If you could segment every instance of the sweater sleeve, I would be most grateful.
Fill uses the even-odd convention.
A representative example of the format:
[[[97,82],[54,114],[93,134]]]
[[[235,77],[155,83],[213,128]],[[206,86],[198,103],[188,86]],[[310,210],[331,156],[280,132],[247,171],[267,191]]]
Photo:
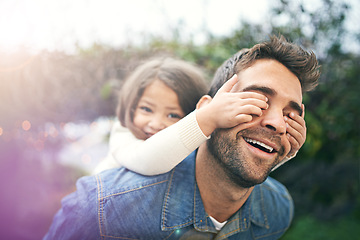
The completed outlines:
[[[194,111],[176,123],[161,131],[144,141],[139,140],[130,142],[123,144],[119,142],[115,143],[116,135],[113,142],[118,146],[111,152],[115,160],[121,165],[135,172],[145,175],[155,175],[164,173],[169,171],[177,165],[204,142],[208,139],[201,130],[197,122],[195,111]]]
[[[129,151],[129,156],[131,152],[136,150],[136,146],[140,145],[145,141],[136,138],[127,128],[121,126],[120,122],[116,121],[113,126],[110,133],[109,145],[109,149],[107,154],[105,158],[101,160],[99,164],[95,168],[91,174],[97,174],[105,170],[114,168],[118,168],[122,166],[120,162],[115,159],[112,153],[116,150],[115,149],[121,152]]]

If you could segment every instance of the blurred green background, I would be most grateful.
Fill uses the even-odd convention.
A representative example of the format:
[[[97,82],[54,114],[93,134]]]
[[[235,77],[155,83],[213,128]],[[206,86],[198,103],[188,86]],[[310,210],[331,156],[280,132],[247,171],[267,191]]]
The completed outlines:
[[[80,177],[87,174],[106,153],[106,143],[116,107],[116,95],[125,77],[139,62],[156,55],[175,56],[194,63],[202,67],[209,81],[217,68],[225,60],[240,49],[264,40],[271,34],[281,33],[287,38],[315,52],[322,66],[320,83],[316,90],[305,95],[307,130],[307,140],[295,159],[271,174],[287,186],[295,202],[295,216],[292,226],[282,239],[286,240],[305,239],[355,239],[360,236],[360,198],[359,194],[360,168],[360,54],[360,21],[348,21],[349,11],[356,11],[360,17],[360,9],[354,9],[350,2],[343,0],[319,0],[316,5],[304,5],[302,1],[274,0],[268,13],[268,22],[261,24],[240,20],[237,29],[226,36],[217,36],[204,29],[207,37],[201,45],[190,38],[185,40],[181,37],[184,27],[181,23],[173,27],[169,38],[146,34],[146,44],[138,45],[129,43],[121,47],[112,47],[106,44],[97,43],[88,48],[77,47],[75,52],[70,54],[62,51],[42,51],[35,53],[24,50],[10,53],[0,52],[0,190],[0,239],[40,239],[46,232],[56,211],[60,208],[60,199],[75,189],[75,181]]]

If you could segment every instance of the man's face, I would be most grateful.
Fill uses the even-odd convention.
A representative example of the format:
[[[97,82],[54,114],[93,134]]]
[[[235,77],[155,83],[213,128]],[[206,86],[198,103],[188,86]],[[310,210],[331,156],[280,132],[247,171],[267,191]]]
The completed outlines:
[[[218,129],[214,131],[211,138],[207,144],[209,151],[219,163],[233,182],[243,187],[250,187],[265,181],[274,166],[276,166],[289,152],[291,147],[286,134],[286,124],[284,119],[291,111],[301,115],[302,92],[300,83],[298,78],[284,66],[277,61],[266,59],[262,59],[256,61],[252,66],[238,73],[239,81],[234,87],[237,92],[251,91],[263,94],[268,98],[269,109],[264,110],[262,115],[258,117],[253,115],[253,121],[227,129]]]

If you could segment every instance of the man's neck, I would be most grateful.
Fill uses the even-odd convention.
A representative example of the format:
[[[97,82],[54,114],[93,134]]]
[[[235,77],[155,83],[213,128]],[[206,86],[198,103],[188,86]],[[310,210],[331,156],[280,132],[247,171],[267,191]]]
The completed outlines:
[[[253,190],[253,187],[249,188],[243,188],[233,183],[228,177],[217,162],[212,159],[212,154],[211,156],[204,145],[198,149],[196,160],[196,179],[205,209],[207,213],[218,221],[223,222],[227,220],[241,208]]]

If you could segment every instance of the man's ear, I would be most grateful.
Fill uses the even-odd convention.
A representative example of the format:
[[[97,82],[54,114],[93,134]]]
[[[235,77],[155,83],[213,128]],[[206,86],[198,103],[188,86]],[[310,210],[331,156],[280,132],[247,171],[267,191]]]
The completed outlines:
[[[208,95],[203,95],[205,96],[202,96],[200,100],[198,102],[196,106],[196,109],[199,109],[208,104],[212,101],[212,97]]]

